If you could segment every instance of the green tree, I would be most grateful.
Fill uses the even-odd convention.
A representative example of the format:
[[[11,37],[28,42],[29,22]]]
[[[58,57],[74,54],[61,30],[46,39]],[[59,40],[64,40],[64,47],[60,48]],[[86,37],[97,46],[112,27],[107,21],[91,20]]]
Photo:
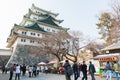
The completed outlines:
[[[98,29],[100,30],[99,33],[101,35],[101,39],[104,39],[105,40],[107,44],[111,44],[112,42],[112,35],[111,30],[113,26],[112,23],[113,25],[113,20],[110,14],[110,13],[105,12],[101,14],[99,18],[99,22],[97,24]]]
[[[99,33],[101,35],[101,39],[104,39],[108,45],[109,45],[120,40],[120,34],[119,36],[120,32],[120,23],[119,25],[120,19],[120,4],[119,0],[115,0],[115,2],[114,0],[111,6],[111,11],[109,12],[103,12],[100,16],[99,18],[99,22],[97,24],[98,29],[100,30]]]

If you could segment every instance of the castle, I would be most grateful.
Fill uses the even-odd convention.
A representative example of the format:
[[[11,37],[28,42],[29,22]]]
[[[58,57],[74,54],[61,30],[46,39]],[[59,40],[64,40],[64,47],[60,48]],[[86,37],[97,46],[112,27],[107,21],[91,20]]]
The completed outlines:
[[[69,28],[65,28],[61,26],[60,25],[61,22],[62,24],[63,20],[60,20],[56,18],[59,14],[58,13],[54,13],[50,11],[45,10],[35,6],[33,3],[32,6],[28,11],[28,13],[23,16],[23,19],[20,24],[14,24],[13,29],[12,27],[11,32],[8,38],[7,39],[7,48],[10,48],[12,50],[12,54],[10,59],[9,59],[8,63],[12,61],[13,61],[13,59],[17,56],[19,56],[15,54],[18,52],[17,47],[20,45],[38,46],[39,46],[40,43],[38,39],[44,38],[43,37],[47,34],[54,34],[60,31],[67,31],[68,29]],[[24,50],[23,52],[19,52],[19,54],[21,54],[25,52]]]

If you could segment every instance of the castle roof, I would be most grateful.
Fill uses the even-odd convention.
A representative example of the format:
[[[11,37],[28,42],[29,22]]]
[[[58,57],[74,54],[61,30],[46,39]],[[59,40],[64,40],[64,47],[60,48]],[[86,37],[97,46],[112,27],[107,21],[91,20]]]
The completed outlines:
[[[55,19],[50,16],[46,18],[41,20],[42,19],[38,20],[36,20],[47,24],[49,24],[54,26],[61,27],[55,23],[54,22],[53,20]]]
[[[28,14],[27,14],[23,17],[30,17],[31,13],[32,14],[43,17],[49,17],[51,15],[47,13],[46,14],[40,13],[39,14],[34,12],[30,9],[29,10]],[[54,18],[51,16],[54,20],[60,23],[64,21],[65,20],[59,20],[55,18]]]
[[[51,14],[55,16],[56,16],[60,15],[58,13],[54,13],[50,11],[45,10],[37,7],[33,4],[32,3],[32,8],[37,9],[46,13]]]
[[[118,43],[114,43],[109,46],[106,47],[101,50],[106,50],[104,51],[109,50],[120,49],[120,41],[116,42]]]
[[[45,30],[40,27],[36,22],[35,24],[31,25],[25,26],[25,28],[31,29],[39,31],[46,32]]]

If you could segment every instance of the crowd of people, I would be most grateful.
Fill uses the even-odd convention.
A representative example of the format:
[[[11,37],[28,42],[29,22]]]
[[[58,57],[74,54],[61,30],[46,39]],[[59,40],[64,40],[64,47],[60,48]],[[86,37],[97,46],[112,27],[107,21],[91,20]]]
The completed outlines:
[[[96,71],[94,64],[90,61],[88,66],[84,60],[82,63],[78,63],[77,61],[74,61],[74,63],[72,66],[69,62],[69,60],[66,60],[64,65],[62,64],[61,63],[58,70],[60,71],[57,73],[64,74],[65,74],[66,80],[71,80],[71,75],[73,74],[74,76],[74,80],[78,80],[79,76],[80,78],[81,76],[82,80],[88,80],[88,74],[90,75],[92,80],[96,80],[94,74]],[[2,73],[7,73],[8,69],[10,71],[10,75],[9,80],[13,80],[12,77],[13,79],[13,75],[15,75],[15,80],[20,80],[20,76],[24,76],[26,75],[26,71],[28,71],[29,77],[37,77],[35,76],[39,75],[39,73],[40,71],[45,73],[49,72],[49,70],[48,66],[44,66],[44,68],[40,68],[40,67],[36,65],[32,65],[26,66],[25,64],[21,65],[15,64],[10,67],[9,68],[4,66],[2,68]],[[109,61],[106,64],[105,68],[106,72],[106,80],[112,80],[112,74],[113,70],[115,72],[116,80],[119,80],[119,74],[120,68],[117,62],[115,61],[114,60],[114,65],[111,65]]]
[[[120,80],[119,79],[120,65],[115,61],[114,60],[114,65],[112,66],[109,61],[108,61],[106,65],[106,80],[109,80],[107,79],[112,80],[112,76],[113,70],[115,72],[116,80]]]
[[[39,75],[39,67],[35,66],[37,65],[32,65],[26,66],[25,64],[21,65],[15,64],[14,65],[10,67],[10,75],[9,80],[12,80],[14,73],[15,75],[15,80],[20,80],[20,77],[21,75],[24,76],[26,75],[27,68],[28,69],[29,77],[37,77],[35,76]]]
[[[75,61],[73,65],[71,66],[68,60],[66,60],[65,64],[62,66],[65,68],[65,72],[66,80],[71,80],[71,75],[73,74],[70,74],[72,71],[70,73],[70,68],[73,70],[74,76],[74,80],[77,80],[79,76],[80,78],[81,76],[82,80],[88,80],[87,77],[87,73],[89,72],[91,76],[92,80],[95,80],[94,74],[96,71],[94,66],[90,60],[89,68],[87,71],[87,66],[84,60],[83,63],[79,63],[79,64]]]
[[[73,71],[74,76],[74,80],[77,80],[80,76],[82,79],[83,80],[88,80],[87,76],[88,74],[91,75],[91,79],[94,80],[96,80],[94,74],[96,71],[94,64],[93,64],[90,60],[89,65],[88,67],[85,62],[84,60],[82,63],[77,63],[76,60],[72,66],[71,66],[68,60],[66,60],[65,64],[63,66],[65,69],[64,68],[65,72],[66,80],[71,80],[71,74],[70,74],[72,71],[71,72],[69,68],[71,67]],[[113,71],[115,74],[116,80],[120,80],[119,79],[120,66],[115,60],[113,65],[111,65],[109,61],[107,63],[106,61],[105,69],[104,69],[106,72],[106,80],[112,80]]]

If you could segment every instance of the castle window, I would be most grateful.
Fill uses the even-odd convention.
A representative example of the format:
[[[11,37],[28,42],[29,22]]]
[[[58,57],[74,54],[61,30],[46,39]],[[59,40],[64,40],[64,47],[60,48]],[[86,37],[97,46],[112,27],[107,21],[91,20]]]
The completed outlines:
[[[31,33],[31,35],[35,35],[35,33]]]
[[[26,42],[26,39],[21,39],[21,42]]]
[[[25,33],[26,35],[26,32]]]
[[[41,12],[37,11],[35,12],[39,14]]]
[[[39,36],[40,36],[40,34],[36,34]]]
[[[39,44],[40,44],[39,40],[38,43]]]
[[[26,35],[26,32],[22,31],[22,34]]]
[[[49,31],[51,30],[47,28],[47,31]]]
[[[24,32],[21,33],[24,34]]]
[[[35,33],[32,34],[35,35]]]
[[[30,40],[30,43],[34,43],[34,41],[32,40]]]
[[[26,42],[26,39],[24,39],[24,42]]]
[[[55,30],[52,30],[52,32],[55,32]]]
[[[21,42],[23,42],[23,39],[21,39]]]

